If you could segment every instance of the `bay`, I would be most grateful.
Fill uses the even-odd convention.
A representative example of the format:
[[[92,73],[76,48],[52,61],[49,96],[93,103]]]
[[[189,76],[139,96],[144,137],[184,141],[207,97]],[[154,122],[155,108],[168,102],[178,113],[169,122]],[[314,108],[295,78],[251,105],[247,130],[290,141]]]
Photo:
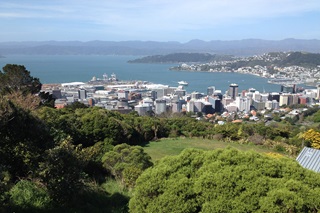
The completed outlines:
[[[190,84],[184,88],[190,93],[196,91],[206,93],[207,87],[213,86],[224,93],[228,88],[231,83],[235,83],[239,85],[239,92],[249,88],[254,88],[261,92],[280,92],[280,85],[271,84],[267,83],[267,79],[252,75],[235,73],[218,73],[200,72],[178,71],[171,71],[169,68],[178,64],[136,64],[126,62],[139,57],[136,56],[98,55],[9,55],[4,58],[0,58],[0,66],[2,67],[8,64],[15,64],[24,65],[30,72],[32,76],[39,78],[43,84],[50,83],[64,83],[77,81],[86,82],[90,80],[94,76],[101,78],[104,73],[110,75],[114,72],[119,80],[141,80],[159,84],[163,84],[171,86],[177,86],[179,81],[186,81]]]

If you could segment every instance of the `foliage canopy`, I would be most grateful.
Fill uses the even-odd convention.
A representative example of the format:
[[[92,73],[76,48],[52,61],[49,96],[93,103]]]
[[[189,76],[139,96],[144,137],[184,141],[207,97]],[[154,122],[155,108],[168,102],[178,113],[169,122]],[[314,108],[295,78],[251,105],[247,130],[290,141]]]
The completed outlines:
[[[299,212],[318,211],[320,208],[320,200],[319,196],[320,188],[320,176],[312,171],[308,171],[299,166],[296,162],[290,159],[282,158],[274,158],[253,152],[242,152],[232,149],[205,151],[191,149],[183,151],[180,155],[172,157],[167,157],[159,161],[154,167],[147,170],[138,178],[133,196],[129,204],[130,212],[227,212]]]

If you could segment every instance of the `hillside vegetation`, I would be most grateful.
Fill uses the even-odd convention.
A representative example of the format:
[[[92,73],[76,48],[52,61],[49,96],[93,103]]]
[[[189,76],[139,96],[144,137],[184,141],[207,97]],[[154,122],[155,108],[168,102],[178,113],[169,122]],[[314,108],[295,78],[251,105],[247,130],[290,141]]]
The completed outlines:
[[[122,114],[97,107],[88,107],[77,102],[62,109],[54,109],[52,95],[40,93],[41,84],[39,79],[32,77],[27,69],[20,65],[6,65],[0,73],[0,212],[128,212],[195,212],[236,211],[252,212],[256,211],[283,212],[316,212],[320,210],[319,197],[319,174],[303,169],[292,159],[273,154],[269,157],[252,152],[246,153],[232,149],[209,151],[191,150],[183,151],[179,156],[162,159],[158,162],[154,161],[142,147],[150,142],[165,138],[186,138],[196,144],[191,147],[206,148],[210,143],[223,144],[247,144],[264,148],[273,152],[279,152],[294,158],[303,146],[319,147],[319,108],[308,109],[300,120],[284,120],[268,125],[263,122],[257,123],[227,123],[221,126],[203,119],[199,121],[185,114],[177,114],[157,117],[139,116],[135,113]],[[182,143],[171,154],[179,153],[186,145]],[[309,126],[302,126],[303,121],[309,121]],[[163,140],[158,144],[164,146]]]
[[[253,152],[241,152],[234,149],[220,149],[212,151],[205,151],[190,149],[183,151],[179,156],[166,157],[161,160],[154,167],[149,169],[138,178],[136,187],[129,205],[130,212],[134,213],[153,212],[161,212],[165,213],[174,212],[188,213],[199,212],[207,213],[218,212],[316,212],[320,206],[320,176],[310,171],[306,171],[294,161],[290,159],[269,157]]]

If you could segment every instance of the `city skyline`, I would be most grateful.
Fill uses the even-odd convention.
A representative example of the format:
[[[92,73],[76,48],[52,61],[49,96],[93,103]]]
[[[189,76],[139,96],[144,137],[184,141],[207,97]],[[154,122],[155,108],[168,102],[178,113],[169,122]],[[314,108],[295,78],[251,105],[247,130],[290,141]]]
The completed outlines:
[[[320,29],[316,27],[320,18],[320,2],[315,0],[300,1],[296,0],[269,1],[261,0],[248,0],[238,1],[234,0],[222,1],[211,1],[207,0],[193,1],[144,0],[130,1],[126,0],[116,1],[83,0],[55,1],[42,1],[32,0],[28,1],[14,0],[5,0],[0,2],[0,23],[2,27],[2,32],[0,36],[0,42],[11,41],[45,41],[49,40],[68,41],[73,40],[86,41],[97,40],[120,41],[134,40],[173,41],[186,42],[196,38],[207,41],[216,40],[238,40],[252,38],[274,40],[280,40],[288,38],[307,39],[320,39]]]

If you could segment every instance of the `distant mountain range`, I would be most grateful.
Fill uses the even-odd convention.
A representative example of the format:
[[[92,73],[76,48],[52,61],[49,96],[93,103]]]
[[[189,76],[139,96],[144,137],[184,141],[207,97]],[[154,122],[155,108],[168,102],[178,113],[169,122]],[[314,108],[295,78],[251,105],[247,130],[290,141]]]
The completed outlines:
[[[219,54],[241,56],[247,56],[271,52],[296,51],[304,51],[314,53],[320,53],[320,40],[315,39],[311,40],[296,39],[274,40],[246,39],[244,40],[223,41],[219,40],[210,41],[194,40],[185,43],[175,42],[138,41],[122,41],[118,42],[112,41],[91,41],[87,42],[73,41],[55,41],[33,42],[0,42],[0,54],[3,55],[19,54],[34,55],[157,55],[155,54],[161,55],[173,53],[202,53]]]

